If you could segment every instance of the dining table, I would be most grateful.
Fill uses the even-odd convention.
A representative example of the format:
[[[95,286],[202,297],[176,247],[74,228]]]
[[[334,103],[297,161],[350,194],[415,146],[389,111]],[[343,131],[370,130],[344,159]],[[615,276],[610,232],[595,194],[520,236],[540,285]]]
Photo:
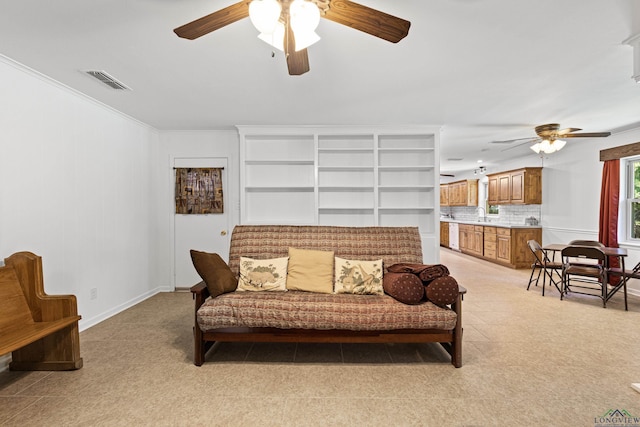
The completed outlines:
[[[627,310],[626,285],[627,277],[625,273],[625,259],[628,255],[627,249],[618,247],[609,247],[605,246],[596,248],[601,249],[606,256],[605,259],[605,268],[609,271],[615,271],[614,275],[620,277],[618,283],[612,283],[609,278],[610,291],[607,286],[603,286],[603,294],[602,298],[605,303],[620,289],[624,286],[625,288],[625,310]],[[549,244],[541,248],[547,253],[552,252],[552,256],[551,259],[555,261],[555,253],[560,252],[567,247],[572,246],[568,244],[559,244]],[[619,260],[620,264],[620,268],[610,266],[610,258],[615,258]]]

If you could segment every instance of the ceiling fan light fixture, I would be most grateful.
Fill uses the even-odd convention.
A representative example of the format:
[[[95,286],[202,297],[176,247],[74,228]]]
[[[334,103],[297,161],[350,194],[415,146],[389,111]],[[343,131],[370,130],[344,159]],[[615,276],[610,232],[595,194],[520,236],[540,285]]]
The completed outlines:
[[[542,141],[537,143],[530,147],[536,154],[542,153],[549,154],[556,152],[562,149],[565,145],[567,141],[561,140],[553,140],[545,139]]]
[[[565,146],[566,142],[567,141],[561,140],[556,140],[552,143],[555,147],[555,151],[559,151]]]
[[[308,47],[320,40],[320,36],[314,31],[309,32],[294,32],[295,44],[295,51],[299,51]]]
[[[294,0],[289,7],[291,29],[294,31],[295,45],[295,50],[299,51],[308,47],[320,40],[320,38],[315,31],[319,24],[320,20],[320,12],[318,6],[313,2],[306,0]]]
[[[313,32],[318,27],[320,20],[320,11],[316,4],[307,0],[294,0],[290,6],[291,25],[294,32],[300,31],[309,32]]]
[[[254,26],[260,33],[269,34],[273,33],[276,29],[282,10],[280,3],[276,0],[253,0],[249,5],[249,16],[251,21]]]
[[[278,22],[276,26],[274,31],[270,33],[260,33],[258,36],[259,39],[279,50],[284,52],[284,40],[285,28],[283,23]]]

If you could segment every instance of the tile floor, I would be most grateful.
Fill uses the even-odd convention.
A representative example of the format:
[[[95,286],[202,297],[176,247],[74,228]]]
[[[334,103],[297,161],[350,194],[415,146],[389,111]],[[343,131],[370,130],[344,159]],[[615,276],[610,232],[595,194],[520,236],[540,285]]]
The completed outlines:
[[[0,372],[0,426],[343,426],[480,426],[502,425],[535,426],[594,426],[609,409],[622,409],[640,418],[640,394],[629,385],[640,382],[640,298],[630,297],[629,312],[623,310],[622,295],[616,296],[605,310],[595,298],[572,296],[561,302],[555,288],[542,297],[539,287],[525,292],[529,271],[509,269],[447,250],[442,250],[442,262],[468,291],[463,304],[463,368],[455,369],[437,344],[395,345],[283,344],[221,344],[209,353],[202,368],[192,365],[192,301],[190,293],[161,293],[81,333],[82,370],[70,372]]]

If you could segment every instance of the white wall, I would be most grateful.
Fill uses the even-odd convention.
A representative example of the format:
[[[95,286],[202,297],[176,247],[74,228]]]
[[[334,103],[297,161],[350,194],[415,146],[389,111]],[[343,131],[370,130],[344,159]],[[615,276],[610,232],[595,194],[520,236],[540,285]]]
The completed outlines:
[[[79,326],[84,329],[157,292],[157,284],[149,278],[155,264],[150,255],[150,172],[150,148],[158,143],[158,135],[155,130],[0,56],[0,191],[0,260],[18,251],[31,251],[43,257],[45,291],[50,294],[75,294],[78,299],[78,309],[83,318]],[[96,289],[97,298],[91,299],[91,289]]]

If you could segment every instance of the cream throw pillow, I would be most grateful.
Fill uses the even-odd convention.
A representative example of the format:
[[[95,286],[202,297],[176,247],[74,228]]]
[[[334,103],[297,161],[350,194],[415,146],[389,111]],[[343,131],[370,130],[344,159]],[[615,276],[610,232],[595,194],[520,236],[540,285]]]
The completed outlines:
[[[260,260],[242,257],[240,259],[240,274],[237,291],[286,291],[286,282],[288,257]]]
[[[382,295],[384,294],[383,284],[382,259],[374,261],[350,260],[335,257],[335,293],[365,294]]]
[[[286,286],[288,290],[296,290],[321,293],[333,293],[333,274],[334,252],[330,251],[326,251],[299,249],[289,247],[289,257],[288,272]]]

